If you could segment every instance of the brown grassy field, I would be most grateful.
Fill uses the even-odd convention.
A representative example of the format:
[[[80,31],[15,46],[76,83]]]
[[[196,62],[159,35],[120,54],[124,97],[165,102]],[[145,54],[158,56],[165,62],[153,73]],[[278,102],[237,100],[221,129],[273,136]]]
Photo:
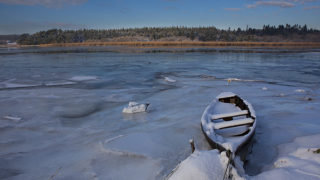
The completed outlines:
[[[172,46],[177,47],[195,47],[199,46],[210,47],[224,47],[228,46],[241,47],[273,47],[296,48],[320,48],[320,42],[222,42],[216,41],[212,42],[190,41],[130,41],[126,42],[93,42],[71,43],[65,43],[49,44],[33,45],[39,47],[62,47],[85,46],[128,46],[139,47],[143,48],[144,47],[168,47]],[[27,47],[31,45],[20,45],[20,47]]]

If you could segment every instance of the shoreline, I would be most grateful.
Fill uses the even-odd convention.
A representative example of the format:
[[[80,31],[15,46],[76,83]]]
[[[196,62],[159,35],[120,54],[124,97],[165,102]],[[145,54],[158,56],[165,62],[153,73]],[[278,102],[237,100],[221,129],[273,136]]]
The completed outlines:
[[[190,47],[250,47],[271,48],[275,47],[286,48],[320,48],[320,42],[252,42],[240,41],[236,42],[214,41],[207,42],[195,41],[129,41],[117,42],[114,41],[110,42],[93,42],[71,43],[57,43],[49,44],[31,45],[27,45],[5,46],[8,47],[70,47],[93,46],[125,46],[141,48],[145,48],[152,47],[150,48],[161,47],[172,47],[176,48],[183,47],[183,48]]]

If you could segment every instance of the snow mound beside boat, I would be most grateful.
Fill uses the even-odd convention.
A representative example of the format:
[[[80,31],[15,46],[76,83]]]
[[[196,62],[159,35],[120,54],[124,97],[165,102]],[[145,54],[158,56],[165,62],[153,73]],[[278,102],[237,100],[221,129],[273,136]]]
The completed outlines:
[[[212,180],[216,179],[219,180],[223,179],[226,168],[227,170],[228,158],[225,152],[223,152],[220,154],[218,150],[212,150],[210,151],[196,151],[192,154],[185,160],[180,163],[168,178],[170,180],[193,180],[197,179],[206,180]]]
[[[287,180],[298,179],[309,179],[311,180],[316,179],[320,179],[320,153],[318,153],[320,146],[320,134],[315,135],[296,138],[292,143],[284,144],[279,146],[279,156],[273,165],[273,168],[258,175],[253,177],[249,177],[248,179],[257,179],[261,180],[268,179],[283,179]]]

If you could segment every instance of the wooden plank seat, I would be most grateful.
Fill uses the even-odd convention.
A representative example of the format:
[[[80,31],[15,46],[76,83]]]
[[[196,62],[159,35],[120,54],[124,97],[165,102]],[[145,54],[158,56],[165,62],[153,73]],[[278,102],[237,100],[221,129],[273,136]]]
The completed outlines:
[[[228,137],[237,136],[241,135],[249,131],[250,125],[242,125],[240,126],[232,127],[221,129],[215,129],[215,132],[220,135],[224,137]]]
[[[246,115],[248,114],[248,110],[244,110],[240,111],[230,113],[218,114],[216,114],[211,116],[212,121],[213,120],[226,118],[239,116]]]
[[[246,118],[242,119],[238,119],[230,121],[219,122],[214,124],[214,129],[221,129],[231,127],[239,126],[253,123],[255,121],[251,118]]]

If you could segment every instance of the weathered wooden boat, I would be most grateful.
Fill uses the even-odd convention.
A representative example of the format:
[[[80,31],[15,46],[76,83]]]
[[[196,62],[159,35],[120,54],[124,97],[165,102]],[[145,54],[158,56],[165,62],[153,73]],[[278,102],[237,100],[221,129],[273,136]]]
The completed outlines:
[[[233,93],[229,92],[224,92],[217,96],[208,106],[205,110],[202,116],[201,120],[201,124],[202,130],[205,136],[211,147],[220,151],[230,151],[233,156],[238,155],[243,159],[242,155],[240,150],[244,148],[248,143],[254,134],[256,126],[256,117],[255,112],[251,104],[237,95]]]

